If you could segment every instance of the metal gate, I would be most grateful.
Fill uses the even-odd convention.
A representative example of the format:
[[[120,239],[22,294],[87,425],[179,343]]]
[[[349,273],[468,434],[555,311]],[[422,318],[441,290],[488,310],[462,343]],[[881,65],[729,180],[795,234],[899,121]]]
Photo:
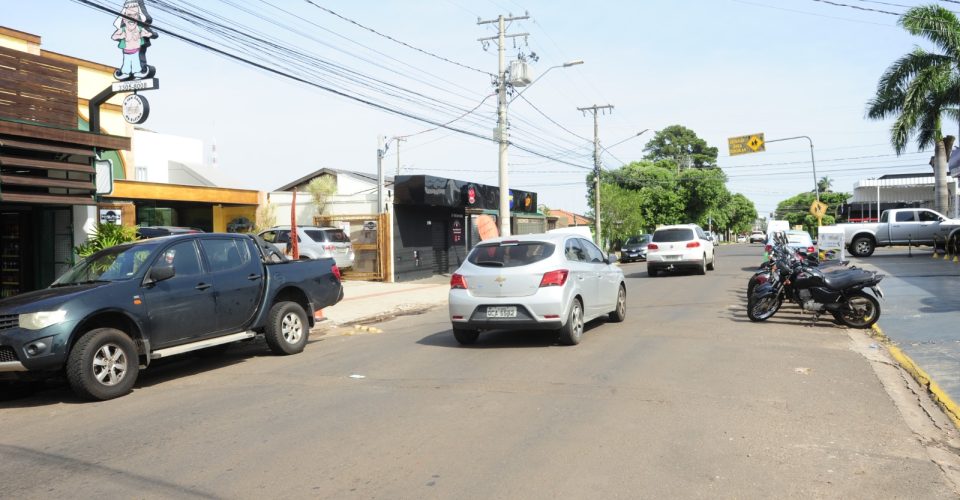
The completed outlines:
[[[389,247],[391,243],[392,231],[391,217],[389,213],[381,214],[323,215],[314,217],[314,225],[341,228],[349,236],[355,252],[355,260],[353,268],[343,271],[343,279],[360,280],[387,280],[391,273],[389,254]]]

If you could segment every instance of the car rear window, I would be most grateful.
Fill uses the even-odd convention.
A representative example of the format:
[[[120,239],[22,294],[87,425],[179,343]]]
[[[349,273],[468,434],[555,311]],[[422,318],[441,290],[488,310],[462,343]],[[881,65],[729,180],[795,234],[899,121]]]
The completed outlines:
[[[692,229],[680,228],[670,229],[659,230],[654,233],[653,240],[655,242],[676,242],[694,240],[694,235]]]
[[[475,265],[487,267],[517,267],[532,264],[543,260],[551,256],[555,249],[555,245],[547,242],[532,242],[501,243],[481,244],[475,247],[468,257],[468,261]]]
[[[309,229],[304,231],[313,241],[322,242],[349,243],[350,241],[349,237],[345,234],[343,230],[337,229]]]
[[[788,243],[800,243],[805,244],[811,241],[811,238],[807,235],[799,233],[787,233],[787,237]]]
[[[630,245],[647,243],[649,240],[650,236],[648,235],[645,235],[637,237],[632,237],[627,240],[626,244]]]

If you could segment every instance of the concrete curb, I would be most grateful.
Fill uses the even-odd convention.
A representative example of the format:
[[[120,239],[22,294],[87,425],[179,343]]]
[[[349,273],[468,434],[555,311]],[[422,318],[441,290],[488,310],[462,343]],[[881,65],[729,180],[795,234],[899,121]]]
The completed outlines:
[[[889,339],[878,325],[874,324],[872,328],[874,333],[884,344],[891,355],[898,363],[906,371],[922,386],[927,389],[932,398],[945,412],[953,422],[956,427],[960,430],[960,406],[944,391],[940,388],[938,384],[905,353]]]

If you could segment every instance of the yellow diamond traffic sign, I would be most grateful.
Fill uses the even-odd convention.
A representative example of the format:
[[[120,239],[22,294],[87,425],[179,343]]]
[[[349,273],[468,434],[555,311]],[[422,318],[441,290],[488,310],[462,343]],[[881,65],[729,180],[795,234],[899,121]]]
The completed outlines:
[[[758,134],[756,135],[752,135],[747,142],[747,146],[755,152],[765,151],[765,144],[763,138],[763,134]]]
[[[764,133],[757,133],[748,135],[728,138],[728,142],[729,154],[732,156],[766,151],[765,150]]]
[[[815,201],[811,205],[809,210],[811,215],[819,218],[825,216],[828,206],[824,203],[820,201]]]

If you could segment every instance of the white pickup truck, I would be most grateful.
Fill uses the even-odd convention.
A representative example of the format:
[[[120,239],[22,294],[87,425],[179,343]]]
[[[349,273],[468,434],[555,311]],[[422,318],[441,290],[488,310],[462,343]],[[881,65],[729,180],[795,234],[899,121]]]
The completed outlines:
[[[960,220],[948,218],[935,211],[921,208],[888,209],[882,213],[878,223],[856,223],[838,224],[844,231],[844,243],[852,255],[866,258],[874,253],[875,247],[899,245],[924,245],[942,247],[947,241],[960,239]]]

